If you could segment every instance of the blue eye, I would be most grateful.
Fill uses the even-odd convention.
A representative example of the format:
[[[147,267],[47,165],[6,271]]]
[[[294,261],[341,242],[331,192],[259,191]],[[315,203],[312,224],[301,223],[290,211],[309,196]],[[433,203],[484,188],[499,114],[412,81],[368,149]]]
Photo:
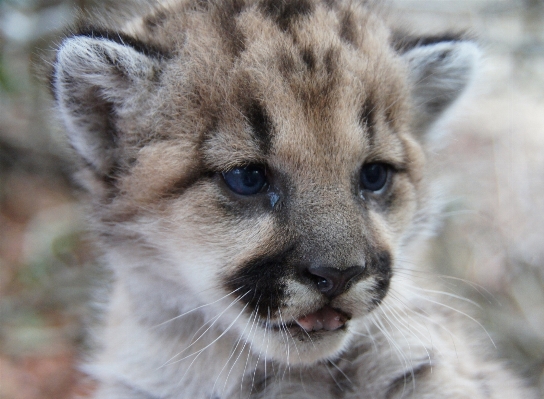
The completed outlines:
[[[362,167],[360,178],[360,185],[362,189],[375,192],[380,190],[384,187],[387,182],[389,173],[389,168],[386,164],[380,163],[370,163]]]
[[[267,185],[267,181],[264,167],[257,165],[247,165],[249,166],[235,168],[222,173],[223,178],[229,189],[238,194],[247,196],[257,194]]]

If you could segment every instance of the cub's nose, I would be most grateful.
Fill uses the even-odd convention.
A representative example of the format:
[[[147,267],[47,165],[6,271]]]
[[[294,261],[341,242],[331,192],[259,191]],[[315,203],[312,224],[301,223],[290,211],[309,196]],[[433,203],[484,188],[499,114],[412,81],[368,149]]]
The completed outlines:
[[[364,267],[360,266],[353,266],[344,270],[330,267],[311,267],[307,269],[311,279],[315,282],[318,290],[328,297],[332,298],[337,296],[344,292],[349,286],[349,284],[357,280],[357,278],[361,276],[364,271]]]

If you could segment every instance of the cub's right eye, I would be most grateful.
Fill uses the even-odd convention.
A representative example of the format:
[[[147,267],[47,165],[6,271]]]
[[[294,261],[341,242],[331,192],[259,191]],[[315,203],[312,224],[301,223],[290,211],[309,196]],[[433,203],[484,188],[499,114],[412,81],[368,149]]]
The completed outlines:
[[[226,184],[230,190],[237,194],[247,196],[256,194],[262,191],[268,184],[266,176],[266,172],[264,167],[259,165],[249,165],[242,167],[238,167],[222,173],[222,176]]]

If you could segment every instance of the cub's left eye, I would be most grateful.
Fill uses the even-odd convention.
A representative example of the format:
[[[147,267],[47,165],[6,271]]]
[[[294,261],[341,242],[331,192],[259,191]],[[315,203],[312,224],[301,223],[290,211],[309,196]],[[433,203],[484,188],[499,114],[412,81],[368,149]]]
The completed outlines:
[[[249,165],[242,167],[238,167],[222,173],[223,178],[228,188],[237,194],[247,196],[257,194],[268,184],[264,167],[259,165]]]
[[[388,165],[383,163],[370,163],[363,166],[361,171],[360,178],[360,185],[361,189],[370,191],[375,192],[381,190],[386,184],[388,180],[390,169]]]

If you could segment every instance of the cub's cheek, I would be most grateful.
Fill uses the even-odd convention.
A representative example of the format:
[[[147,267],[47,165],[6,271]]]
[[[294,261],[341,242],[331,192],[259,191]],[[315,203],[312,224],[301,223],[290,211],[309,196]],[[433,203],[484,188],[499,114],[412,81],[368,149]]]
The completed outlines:
[[[187,280],[200,289],[216,285],[227,275],[234,275],[242,265],[255,258],[275,245],[277,235],[274,231],[274,224],[272,218],[268,216],[243,220],[228,218],[218,219],[214,213],[200,215],[196,218],[184,218],[190,207],[185,206],[181,212],[182,206],[177,205],[177,212],[173,212],[170,217],[165,217],[153,240],[157,246],[164,248],[177,267],[182,278]],[[193,208],[191,212],[197,211]]]
[[[333,305],[350,313],[353,319],[366,316],[378,306],[379,306],[383,298],[384,294],[377,289],[377,279],[373,276],[372,276],[360,281],[350,289],[347,293],[336,298]]]

